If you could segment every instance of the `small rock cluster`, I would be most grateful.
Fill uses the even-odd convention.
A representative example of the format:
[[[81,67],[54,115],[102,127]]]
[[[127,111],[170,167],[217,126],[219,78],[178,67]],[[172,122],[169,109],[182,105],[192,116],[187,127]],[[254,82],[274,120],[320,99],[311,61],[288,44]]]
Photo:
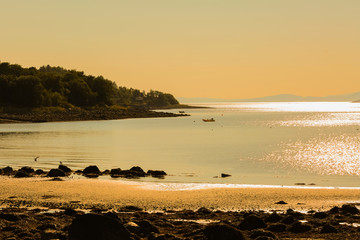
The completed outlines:
[[[89,166],[82,170],[78,170],[74,171],[68,167],[62,164],[61,164],[56,168],[52,169],[48,172],[41,169],[34,170],[33,168],[29,167],[23,167],[15,171],[12,167],[7,167],[0,169],[0,175],[14,176],[16,178],[21,178],[37,176],[50,177],[55,178],[68,176],[73,173],[77,174],[82,175],[89,178],[96,178],[102,175],[109,175],[113,178],[136,178],[145,177],[149,176],[157,178],[163,178],[168,174],[162,170],[148,170],[146,173],[140,166],[135,166],[127,170],[123,170],[119,168],[112,169],[110,170],[100,171],[96,165]]]

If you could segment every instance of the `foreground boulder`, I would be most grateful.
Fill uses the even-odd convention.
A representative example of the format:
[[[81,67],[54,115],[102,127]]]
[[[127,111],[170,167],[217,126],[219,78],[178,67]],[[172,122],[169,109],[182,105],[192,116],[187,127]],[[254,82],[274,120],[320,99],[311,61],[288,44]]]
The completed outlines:
[[[241,231],[231,226],[223,224],[217,224],[210,224],[206,226],[204,230],[204,234],[208,240],[240,240],[245,239]]]
[[[142,220],[144,221],[136,222],[136,223],[139,227],[140,225],[140,230],[143,234],[148,235],[151,233],[159,233],[159,231],[157,227],[152,224],[148,221],[146,220]]]
[[[59,169],[51,169],[47,175],[47,177],[63,177],[67,175],[61,170]]]
[[[343,213],[354,214],[359,214],[360,212],[358,208],[354,205],[350,204],[344,204],[343,206],[342,204],[341,210]]]
[[[296,222],[291,226],[290,231],[294,233],[302,233],[310,231],[313,228],[310,225],[301,223],[300,222]]]
[[[275,212],[273,212],[273,213],[269,215],[266,219],[267,222],[275,223],[280,221],[284,218]]]
[[[276,236],[271,232],[264,230],[255,230],[251,233],[250,238],[253,239],[278,239],[277,236]]]
[[[241,222],[243,223],[240,223],[239,228],[243,230],[250,230],[262,228],[266,228],[267,226],[265,222],[260,218],[256,216],[252,215],[251,215],[247,217]]]
[[[105,216],[93,214],[87,214],[81,215],[76,217],[73,221],[69,227],[68,231],[69,235],[69,240],[125,240],[129,240],[133,239],[130,234],[128,230],[116,219]]]
[[[322,228],[320,232],[321,233],[338,233],[338,230],[333,226],[329,224],[325,224]]]

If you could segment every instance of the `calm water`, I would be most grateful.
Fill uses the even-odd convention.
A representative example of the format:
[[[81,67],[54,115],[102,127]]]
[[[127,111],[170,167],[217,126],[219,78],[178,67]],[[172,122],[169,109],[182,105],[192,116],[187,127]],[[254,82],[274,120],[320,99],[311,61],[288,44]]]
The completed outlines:
[[[360,187],[360,104],[356,103],[223,103],[219,104],[202,104],[212,109],[191,109],[185,110],[191,117],[147,119],[133,119],[123,120],[20,124],[0,124],[0,166],[29,166],[46,169],[57,167],[60,161],[74,169],[81,169],[94,163],[102,170],[118,167],[125,169],[138,165],[145,169],[162,169],[171,175],[162,180],[147,178],[139,181],[150,181],[192,183],[225,183],[279,185],[293,185],[297,183],[314,184],[322,186]],[[230,178],[214,178],[222,173],[232,174]],[[214,117],[216,122],[205,123],[201,119]],[[40,157],[36,163],[33,159],[36,155]]]

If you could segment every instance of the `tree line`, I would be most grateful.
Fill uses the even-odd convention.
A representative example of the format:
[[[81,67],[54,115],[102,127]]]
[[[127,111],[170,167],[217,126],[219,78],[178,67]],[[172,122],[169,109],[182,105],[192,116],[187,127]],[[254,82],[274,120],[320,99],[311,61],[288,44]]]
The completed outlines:
[[[119,105],[124,106],[163,107],[180,103],[173,97],[173,95],[152,90],[147,92],[136,89],[119,86],[115,83],[101,76],[97,76],[85,75],[84,72],[73,70],[68,70],[61,67],[43,66],[37,69],[33,67],[25,68],[19,65],[5,62],[0,62],[0,106],[31,107],[41,107],[50,106],[69,107],[73,106],[82,107]]]

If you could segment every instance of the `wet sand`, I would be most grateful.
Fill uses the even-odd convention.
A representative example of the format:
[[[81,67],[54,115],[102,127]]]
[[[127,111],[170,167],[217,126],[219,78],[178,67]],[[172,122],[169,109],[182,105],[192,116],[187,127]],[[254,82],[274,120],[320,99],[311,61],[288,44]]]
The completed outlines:
[[[53,208],[62,207],[89,208],[93,206],[116,210],[128,205],[138,206],[148,211],[154,211],[168,209],[178,210],[185,209],[195,210],[201,207],[217,210],[227,211],[246,210],[285,210],[289,208],[301,211],[316,210],[328,210],[334,206],[339,206],[345,203],[360,203],[360,189],[338,189],[284,188],[212,188],[192,190],[153,190],[154,186],[158,187],[160,183],[139,183],[130,181],[93,179],[70,179],[62,181],[50,181],[50,178],[29,178],[19,179],[0,176],[0,200],[3,206],[15,205],[20,206],[49,207]],[[280,201],[284,201],[288,204],[275,204]]]

